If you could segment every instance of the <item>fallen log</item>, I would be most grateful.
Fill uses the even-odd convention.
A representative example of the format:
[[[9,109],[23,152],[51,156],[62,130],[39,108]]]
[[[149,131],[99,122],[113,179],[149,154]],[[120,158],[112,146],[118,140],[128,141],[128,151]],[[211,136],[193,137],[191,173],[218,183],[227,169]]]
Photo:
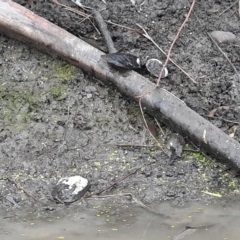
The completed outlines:
[[[107,81],[115,85],[121,92],[138,101],[138,96],[153,88],[153,83],[137,73],[132,71],[121,73],[111,67],[101,58],[102,52],[71,34],[46,20],[36,15],[29,10],[9,0],[0,0],[0,31],[10,37],[26,43],[42,51],[56,55],[72,64],[81,68],[89,72],[102,81]],[[233,166],[236,170],[240,170],[240,143],[231,138],[215,126],[192,110],[168,91],[158,88],[151,93],[143,97],[142,102],[145,109],[152,115],[186,138],[197,146],[206,153]]]

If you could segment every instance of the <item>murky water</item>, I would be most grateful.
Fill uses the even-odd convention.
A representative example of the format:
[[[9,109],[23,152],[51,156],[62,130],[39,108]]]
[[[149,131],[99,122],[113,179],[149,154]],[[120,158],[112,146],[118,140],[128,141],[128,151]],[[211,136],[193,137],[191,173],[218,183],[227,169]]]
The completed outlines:
[[[235,239],[239,239],[240,231],[239,225],[240,223],[240,206],[239,201],[227,201],[224,205],[222,203],[205,206],[194,202],[189,208],[173,208],[167,203],[161,204],[158,208],[164,215],[158,215],[147,212],[145,209],[136,207],[122,210],[114,213],[114,214],[109,211],[96,208],[88,211],[79,211],[69,214],[65,217],[59,216],[55,213],[44,219],[39,215],[28,213],[21,217],[15,217],[13,212],[1,214],[0,221],[0,240],[25,240],[29,239],[46,240],[58,239],[71,240],[85,239],[90,240],[104,239],[127,240],[162,240],[168,239],[177,240],[181,239],[192,240],[209,239],[214,240]]]

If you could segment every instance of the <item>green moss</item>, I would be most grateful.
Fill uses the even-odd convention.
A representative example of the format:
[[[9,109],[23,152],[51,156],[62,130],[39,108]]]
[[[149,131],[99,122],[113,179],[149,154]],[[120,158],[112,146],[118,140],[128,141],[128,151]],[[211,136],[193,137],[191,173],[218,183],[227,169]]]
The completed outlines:
[[[11,125],[15,125],[16,129],[20,129],[25,125],[23,124],[28,123],[32,116],[36,111],[39,105],[38,103],[40,94],[34,93],[36,92],[27,91],[26,89],[22,88],[15,88],[2,86],[2,88],[0,88],[0,100],[1,108],[0,113],[2,117],[4,122],[7,124],[11,123]]]
[[[128,109],[128,114],[129,114],[135,117],[141,116],[142,114],[140,109],[139,106],[131,105],[130,106]]]
[[[54,99],[55,99],[59,98],[64,95],[66,90],[64,85],[60,84],[55,86],[54,86],[49,89],[48,91],[52,96]]]
[[[53,65],[53,69],[54,75],[55,76],[58,78],[66,80],[69,80],[75,75],[76,71],[76,67],[73,66],[64,62],[59,60],[55,60]]]
[[[224,195],[230,193],[228,192],[233,192],[237,191],[238,187],[236,180],[233,180],[234,176],[228,172],[226,172],[223,170],[215,170],[219,173],[219,177],[216,179],[209,179],[209,177],[205,173],[201,175],[201,181],[207,182],[216,181],[217,181],[217,184],[215,183],[212,185],[218,185],[218,187],[214,186],[212,189],[209,185],[209,189],[205,190],[213,194],[217,194]],[[212,169],[213,172],[216,167],[217,166],[224,169],[224,164],[215,162],[215,161],[208,158],[203,155],[204,154],[198,153],[188,153],[184,156],[190,160],[196,160],[203,166],[207,169]]]
[[[210,166],[212,163],[212,161],[204,156],[202,153],[192,153],[192,157],[196,159],[204,166]]]

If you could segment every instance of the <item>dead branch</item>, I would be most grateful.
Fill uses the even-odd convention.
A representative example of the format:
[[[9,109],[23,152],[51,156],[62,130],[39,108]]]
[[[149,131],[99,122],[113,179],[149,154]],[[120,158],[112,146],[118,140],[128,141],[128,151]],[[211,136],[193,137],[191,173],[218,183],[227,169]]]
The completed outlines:
[[[114,44],[112,40],[111,36],[108,30],[107,25],[102,16],[100,12],[96,10],[92,9],[92,12],[94,16],[94,18],[97,23],[104,40],[108,49],[109,54],[110,53],[114,53],[117,52],[117,51],[114,46]],[[73,1],[73,2],[79,6],[79,3]]]
[[[114,53],[117,52],[116,47],[115,49],[114,44],[111,37],[109,32],[107,28],[107,26],[104,20],[103,19],[103,18],[99,11],[93,10],[94,17],[97,23],[101,33],[103,37],[105,42],[108,49],[109,54],[110,53]]]

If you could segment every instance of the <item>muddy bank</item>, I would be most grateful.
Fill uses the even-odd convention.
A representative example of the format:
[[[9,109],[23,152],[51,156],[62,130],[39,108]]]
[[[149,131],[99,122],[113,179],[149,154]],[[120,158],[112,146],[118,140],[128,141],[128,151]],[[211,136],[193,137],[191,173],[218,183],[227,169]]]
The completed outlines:
[[[92,191],[100,190],[137,168],[140,170],[106,194],[122,192],[130,192],[147,204],[169,200],[175,205],[186,205],[188,201],[195,200],[210,201],[213,197],[201,192],[205,191],[223,193],[236,190],[238,186],[238,180],[233,172],[226,166],[208,159],[199,153],[185,152],[183,157],[173,157],[169,158],[159,150],[140,147],[117,147],[116,144],[123,143],[145,145],[151,145],[155,144],[144,127],[138,107],[111,88],[104,86],[99,82],[86,76],[79,70],[57,59],[52,58],[26,46],[1,36],[1,48],[3,52],[2,65],[1,90],[1,169],[2,209],[14,206],[5,196],[11,196],[20,207],[32,205],[41,206],[41,204],[33,200],[6,178],[13,179],[40,200],[51,205],[51,192],[54,185],[60,177],[78,174],[89,179]],[[167,135],[163,136],[157,127],[156,132],[160,141],[164,142],[171,133],[168,129],[163,128]],[[149,123],[154,123],[153,119],[149,118]]]
[[[2,209],[16,207],[6,196],[11,196],[20,208],[31,206],[42,207],[41,203],[35,201],[6,178],[13,179],[42,202],[58,208],[51,200],[51,190],[59,178],[70,175],[79,174],[89,179],[92,191],[100,190],[138,167],[138,171],[106,194],[113,194],[121,192],[130,192],[147,205],[169,200],[174,206],[186,206],[189,201],[201,201],[207,203],[215,200],[208,192],[225,195],[238,190],[239,181],[234,170],[204,156],[200,153],[185,151],[182,157],[167,157],[159,150],[140,147],[116,147],[118,143],[137,145],[155,145],[144,126],[138,106],[119,94],[116,90],[103,84],[62,61],[52,58],[24,45],[1,36],[1,67],[0,92],[1,96],[0,119],[1,124],[0,137],[1,191]],[[234,93],[233,82],[226,81],[232,73],[226,62],[213,47],[201,29],[197,28],[198,22],[192,17],[173,53],[173,57],[198,80],[198,85],[189,84],[188,79],[169,64],[170,76],[161,83],[167,89],[171,91],[201,115],[205,115],[209,110],[221,105],[231,105],[230,110],[224,112],[231,120],[238,121],[238,110]],[[165,2],[153,5],[133,6],[127,2],[109,2],[107,10],[102,12],[105,18],[112,16],[112,21],[134,25],[136,21],[143,24],[154,38],[159,40],[166,51],[171,37],[176,31],[178,21],[182,21],[185,4],[176,4],[174,9]],[[51,3],[43,1],[30,6],[23,2],[26,6],[76,35],[87,36],[95,36],[95,29],[89,22],[79,27],[75,15]],[[129,31],[121,30],[115,26],[109,26],[117,49],[123,48],[132,52],[162,58],[153,46],[145,39],[137,37]],[[163,126],[166,135],[162,135],[154,120],[148,117],[149,124],[153,125],[160,142],[165,143],[172,133]],[[213,119],[214,124],[230,133],[235,124],[218,119]],[[198,3],[199,18],[205,19],[208,3]],[[215,19],[216,26],[231,27],[227,21],[217,22],[215,14],[210,11],[207,16]],[[120,200],[125,204],[132,203],[131,199],[124,198]],[[213,4],[219,11],[227,6]],[[231,11],[225,14],[234,22],[236,18],[230,15]],[[234,136],[238,141],[238,129]],[[116,19],[116,8],[119,15]],[[233,23],[230,30],[234,31]],[[235,47],[231,45],[227,50]],[[237,50],[232,53],[237,54]]]
[[[151,115],[182,135],[202,151],[217,159],[225,162],[238,170],[240,167],[240,144],[233,137],[226,134],[220,129],[199,115],[174,95],[162,88],[158,89],[154,88],[154,84],[146,78],[133,71],[129,71],[124,73],[109,66],[110,65],[105,62],[111,60],[110,64],[117,64],[117,59],[121,59],[118,66],[123,66],[124,62],[128,63],[127,68],[132,67],[135,61],[140,59],[132,55],[120,53],[115,53],[103,56],[103,52],[85,42],[64,30],[51,23],[45,19],[36,15],[31,11],[11,1],[6,3],[2,2],[1,6],[6,12],[2,11],[0,20],[1,24],[1,31],[10,37],[20,40],[20,35],[22,41],[29,44],[42,51],[56,55],[86,72],[91,73],[93,77],[105,82],[116,86],[119,91],[131,98],[137,101],[140,99],[135,96],[141,96],[141,104],[145,107],[145,111],[149,112]],[[103,39],[109,39],[105,40],[111,52],[116,52],[105,23],[100,13],[95,11],[98,16],[97,20],[99,26],[105,24],[105,28],[100,30],[104,35],[109,34]],[[217,109],[211,111],[208,116],[213,118]],[[218,109],[229,109],[229,106],[225,106]],[[136,69],[141,66],[136,62]],[[157,77],[160,71],[160,68],[155,76]],[[233,67],[236,74],[238,76],[237,70]],[[129,65],[130,58],[133,62]],[[146,65],[149,70],[149,63]],[[19,20],[14,20],[13,16]],[[111,48],[109,45],[109,40],[111,43]],[[195,80],[191,80],[196,84]],[[213,43],[218,46],[216,42]],[[100,19],[102,24],[99,23]]]

